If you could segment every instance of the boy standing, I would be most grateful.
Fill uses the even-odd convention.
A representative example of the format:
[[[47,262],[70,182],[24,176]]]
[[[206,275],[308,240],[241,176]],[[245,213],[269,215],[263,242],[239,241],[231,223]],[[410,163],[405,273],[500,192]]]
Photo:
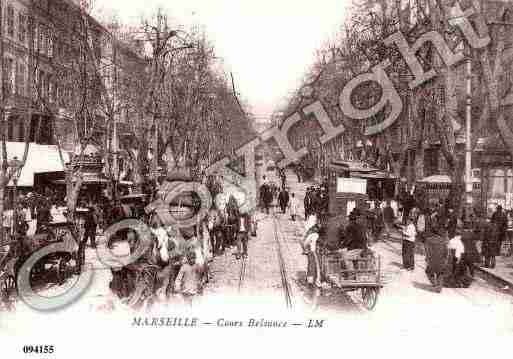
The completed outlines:
[[[175,281],[175,291],[182,294],[185,302],[191,306],[192,306],[193,298],[195,296],[199,293],[200,289],[201,268],[196,264],[196,255],[193,251],[189,251],[186,256],[187,260],[181,267]]]

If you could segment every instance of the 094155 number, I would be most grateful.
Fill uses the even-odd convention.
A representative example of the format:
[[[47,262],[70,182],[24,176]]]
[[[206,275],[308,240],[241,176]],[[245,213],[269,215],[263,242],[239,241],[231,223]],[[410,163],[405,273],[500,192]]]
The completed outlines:
[[[24,346],[23,347],[23,352],[26,354],[52,354],[56,351],[54,345],[26,345]]]

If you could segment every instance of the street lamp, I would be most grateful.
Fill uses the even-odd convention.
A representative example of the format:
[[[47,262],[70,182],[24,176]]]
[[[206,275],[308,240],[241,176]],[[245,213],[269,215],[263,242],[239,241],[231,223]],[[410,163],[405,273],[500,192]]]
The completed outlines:
[[[16,229],[17,221],[17,201],[18,197],[17,190],[18,180],[21,174],[21,171],[23,167],[23,163],[15,156],[12,160],[8,161],[8,176],[12,179],[14,187],[13,194],[13,218],[11,230],[13,235],[15,237],[17,228]]]

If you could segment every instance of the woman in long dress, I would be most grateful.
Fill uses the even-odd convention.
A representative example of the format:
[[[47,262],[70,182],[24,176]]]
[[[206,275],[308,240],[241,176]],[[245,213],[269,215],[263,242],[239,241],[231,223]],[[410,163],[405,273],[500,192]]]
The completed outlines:
[[[291,198],[289,204],[291,219],[293,221],[295,221],[298,214],[299,206],[299,202],[297,198],[293,192],[291,195]]]

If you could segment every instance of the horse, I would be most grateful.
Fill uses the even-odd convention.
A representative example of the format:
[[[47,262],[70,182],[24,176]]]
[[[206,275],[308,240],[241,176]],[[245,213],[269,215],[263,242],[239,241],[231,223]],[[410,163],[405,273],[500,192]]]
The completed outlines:
[[[169,230],[161,227],[153,232],[149,245],[143,254],[137,261],[117,270],[112,270],[113,278],[110,285],[111,289],[121,298],[127,298],[128,305],[134,308],[141,308],[146,301],[150,306],[157,300],[165,300],[173,290],[176,277],[182,264],[183,259],[188,251],[193,251],[196,256],[196,264],[200,266],[202,275],[202,285],[208,281],[208,265],[204,253],[202,243],[198,237],[194,236],[179,242],[176,237],[169,235]],[[127,237],[131,255],[141,242],[135,231],[129,231]]]

